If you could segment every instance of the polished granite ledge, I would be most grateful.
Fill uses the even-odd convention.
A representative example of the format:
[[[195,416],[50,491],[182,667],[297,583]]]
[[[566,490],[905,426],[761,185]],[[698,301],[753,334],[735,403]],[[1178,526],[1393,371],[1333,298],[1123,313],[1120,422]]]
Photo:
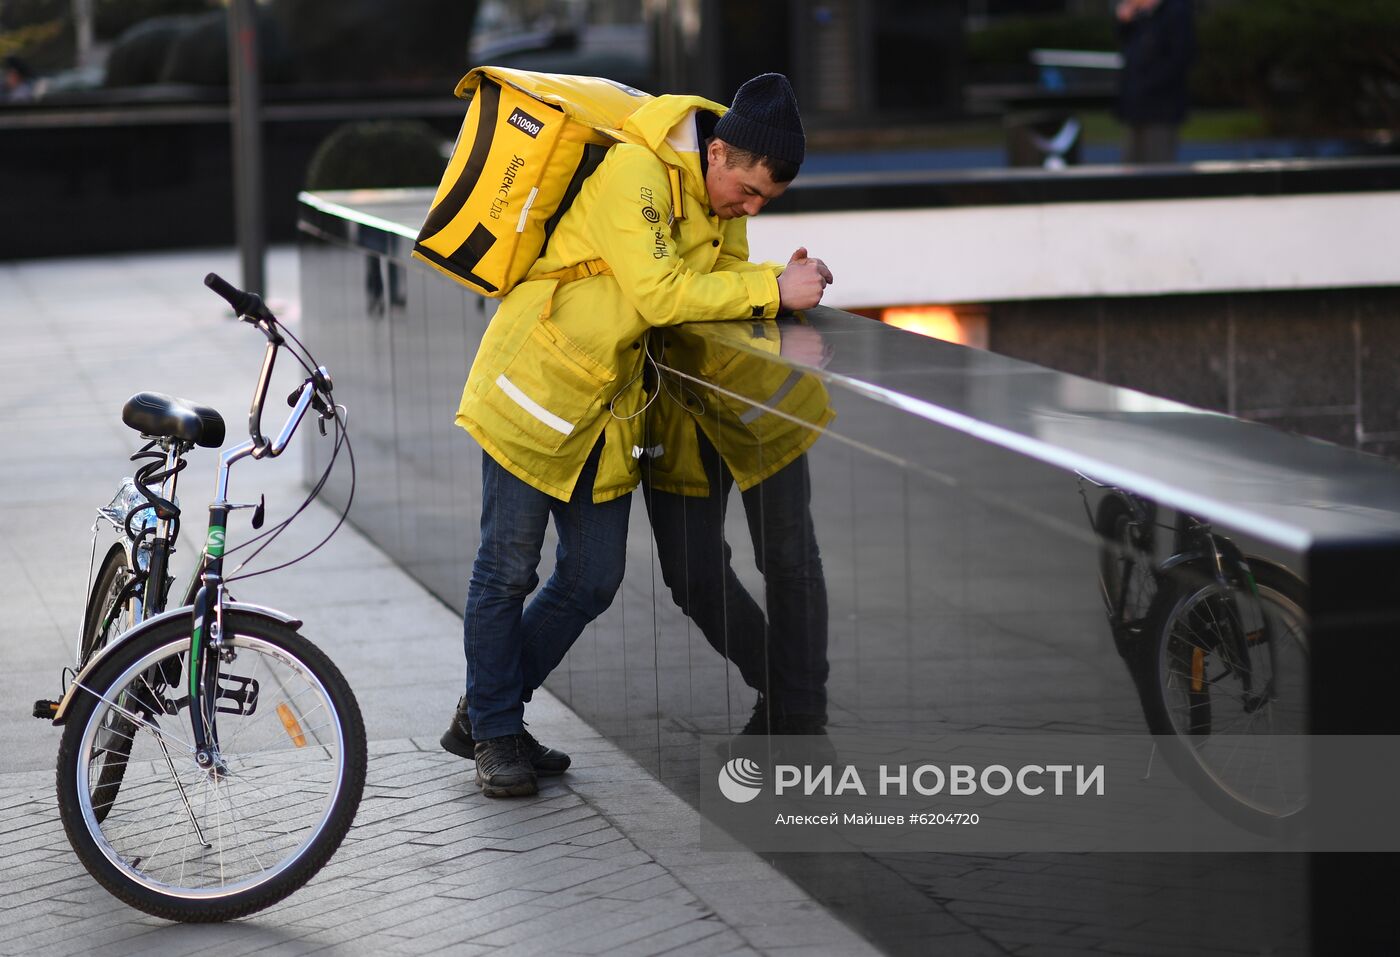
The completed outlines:
[[[840,311],[821,307],[808,312],[805,319],[828,343],[833,358],[825,369],[804,368],[825,381],[828,389],[863,397],[885,408],[853,426],[839,419],[826,430],[828,435],[870,448],[905,466],[948,481],[997,487],[1000,477],[981,475],[970,461],[948,459],[946,445],[921,439],[944,430],[986,444],[1104,483],[1124,487],[1162,503],[1292,550],[1365,543],[1400,548],[1400,470],[1391,462],[1254,423],[1043,368],[1022,361],[932,340],[910,340],[906,333]],[[741,401],[758,404],[754,396],[738,396]]]
[[[1400,550],[1400,470],[1388,461],[1235,418],[1056,371],[1008,357],[916,336],[839,310],[818,307],[805,316],[829,346],[830,362],[821,370],[773,358],[822,379],[830,390],[847,395],[870,414],[842,416],[826,432],[941,480],[988,485],[970,458],[949,457],[947,441],[932,441],[931,436],[963,435],[972,449],[985,444],[1102,482],[1117,485],[1295,552],[1360,543]],[[428,191],[361,191],[350,193],[302,194],[301,228],[308,236],[405,261],[431,195]],[[706,323],[688,327],[703,334]]]
[[[918,337],[838,310],[813,309],[792,341],[821,336],[818,364],[795,363],[755,350],[724,363],[723,349],[744,348],[753,323],[701,323],[659,332],[658,339],[689,337],[717,361],[687,367],[726,370],[727,397],[711,381],[686,383],[709,415],[813,411],[778,397],[825,394],[836,417],[808,452],[809,514],[820,549],[824,598],[792,603],[757,576],[747,500],[710,525],[749,595],[790,619],[786,630],[724,624],[722,639],[756,633],[786,661],[827,661],[827,708],[833,728],[870,732],[1052,729],[1110,734],[1141,727],[1143,706],[1107,625],[1097,576],[1105,553],[1091,527],[1076,470],[1205,516],[1249,554],[1289,568],[1307,588],[1311,661],[1305,699],[1312,732],[1396,732],[1386,688],[1400,666],[1400,606],[1391,579],[1400,562],[1400,474],[1382,460],[1005,357]],[[472,530],[481,503],[480,452],[450,421],[464,375],[495,306],[407,256],[429,194],[363,194],[303,198],[301,250],[304,322],[353,410],[361,469],[353,521],[451,607],[461,608],[477,545]],[[1333,953],[1355,928],[1353,901],[1394,870],[1389,858],[1330,859],[1103,855],[982,857],[998,874],[984,881],[956,855],[901,855],[780,855],[779,864],[819,900],[892,953],[926,953],[930,938],[946,942],[945,912],[1005,907],[1008,873],[1035,872],[1009,892],[1019,906],[1064,893],[1054,913],[1073,912],[1073,943],[1117,951]],[[626,576],[617,600],[586,630],[548,684],[573,710],[688,800],[713,794],[718,750],[748,720],[755,689],[681,609],[682,596],[705,586],[692,567],[668,581],[643,499],[636,496],[627,544]],[[1373,767],[1362,763],[1319,773],[1314,805],[1323,815],[1342,815],[1357,794],[1387,794]],[[307,461],[308,480],[325,463]]]
[[[1209,162],[1141,167],[1115,166],[1077,166],[1055,171],[1036,169],[1005,169],[865,172],[804,175],[766,209],[776,213],[810,213],[860,210],[1125,201],[1250,196],[1279,196],[1400,190],[1400,157],[1324,160],[1307,159]]]
[[[796,179],[790,189],[766,208],[769,213],[807,213],[886,209],[943,208],[1040,204],[1330,194],[1394,191],[1400,189],[1400,157],[1226,161],[1140,167],[1114,166],[1076,166],[1053,172],[1039,169],[901,170],[805,174]],[[403,190],[405,198],[425,192],[431,200],[431,190]]]

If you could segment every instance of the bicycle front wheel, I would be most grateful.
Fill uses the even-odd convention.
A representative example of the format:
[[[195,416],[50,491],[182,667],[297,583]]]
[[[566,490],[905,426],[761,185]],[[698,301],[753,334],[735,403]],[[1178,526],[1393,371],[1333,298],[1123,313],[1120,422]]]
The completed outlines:
[[[1239,824],[1262,833],[1277,833],[1296,819],[1307,803],[1306,772],[1299,742],[1308,730],[1308,694],[1309,655],[1306,586],[1291,572],[1260,559],[1250,562],[1266,627],[1250,635],[1242,627],[1234,594],[1212,580],[1174,593],[1170,610],[1162,620],[1156,651],[1156,696],[1147,704],[1152,732],[1173,737],[1162,742],[1171,766],[1219,810]]]
[[[83,684],[68,713],[57,766],[58,804],[68,838],[87,870],[114,896],[152,915],[179,921],[224,921],[267,907],[301,887],[328,861],[348,831],[363,791],[367,763],[365,734],[358,706],[346,681],[328,657],[293,629],[265,619],[230,612],[224,619],[224,649],[217,662],[217,754],[212,767],[196,763],[188,694],[178,676],[186,675],[191,641],[188,619],[173,620],[118,647]],[[96,804],[95,776],[102,775],[111,734],[122,723],[131,728],[124,745],[127,755],[121,792],[104,808]]]
[[[1120,494],[1109,494],[1101,501],[1093,519],[1093,530],[1099,534],[1099,577],[1115,639],[1127,628],[1139,623],[1146,618],[1156,592],[1156,580],[1152,563],[1152,525],[1141,527],[1126,499]]]
[[[1141,525],[1126,496],[1115,492],[1102,498],[1094,517],[1094,528],[1100,540],[1099,561],[1101,591],[1105,602],[1115,646],[1121,655],[1133,663],[1132,647],[1143,623],[1147,620],[1157,589],[1157,581],[1151,552],[1154,529],[1151,524]]]

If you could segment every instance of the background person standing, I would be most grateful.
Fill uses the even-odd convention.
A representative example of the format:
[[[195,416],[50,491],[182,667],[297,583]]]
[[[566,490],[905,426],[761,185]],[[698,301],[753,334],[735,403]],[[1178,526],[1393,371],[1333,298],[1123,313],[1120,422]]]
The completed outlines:
[[[35,86],[32,72],[24,60],[13,54],[5,57],[0,67],[0,102],[27,102],[35,99]]]
[[[1130,128],[1123,159],[1130,164],[1175,162],[1177,155],[1179,129],[1188,111],[1188,74],[1195,50],[1192,0],[1120,0],[1115,9],[1123,61],[1117,115]]]

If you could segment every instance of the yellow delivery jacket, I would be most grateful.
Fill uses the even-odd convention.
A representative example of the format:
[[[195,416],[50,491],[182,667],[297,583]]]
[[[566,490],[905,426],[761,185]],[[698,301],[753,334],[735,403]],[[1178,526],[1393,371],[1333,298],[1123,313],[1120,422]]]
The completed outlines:
[[[780,351],[781,331],[774,321],[728,322],[693,334],[681,329],[652,332],[663,344],[652,352],[662,356],[661,388],[647,412],[647,440],[650,456],[649,485],[667,493],[704,497],[712,493],[698,453],[697,426],[720,454],[741,491],[745,491],[784,468],[811,447],[834,416],[826,388],[817,376],[772,358]],[[697,385],[696,378],[714,388]]]
[[[506,296],[486,331],[466,383],[456,419],[498,463],[525,482],[561,500],[569,499],[588,455],[602,434],[605,442],[591,498],[599,503],[625,495],[638,485],[643,441],[643,336],[649,328],[690,321],[770,318],[777,314],[779,263],[750,264],[744,219],[722,221],[711,211],[702,175],[694,111],[725,113],[724,107],[699,97],[666,95],[642,105],[623,126],[647,145],[625,143],[612,147],[560,221],[546,249],[525,280]],[[570,281],[533,278],[601,259],[611,272]],[[680,170],[682,209],[674,209],[667,165]]]

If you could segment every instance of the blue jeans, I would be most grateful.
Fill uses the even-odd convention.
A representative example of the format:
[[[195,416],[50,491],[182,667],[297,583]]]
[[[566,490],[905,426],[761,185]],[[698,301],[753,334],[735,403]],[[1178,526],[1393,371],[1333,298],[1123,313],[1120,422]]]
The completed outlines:
[[[643,473],[645,498],[664,581],[678,607],[696,623],[711,646],[735,665],[746,684],[766,696],[772,713],[826,717],[828,665],[828,603],[823,569],[810,508],[811,486],[806,454],[741,494],[758,569],[764,576],[766,610],[743,586],[731,566],[731,549],[724,537],[724,518],[734,478],[713,446],[697,428],[699,456],[711,489],[707,498],[669,494],[650,487]]]
[[[585,466],[569,502],[560,501],[516,478],[483,452],[483,496],[480,547],[473,566],[464,618],[464,646],[467,663],[467,698],[474,739],[479,740],[522,732],[524,704],[562,659],[586,626],[610,606],[624,574],[630,495],[602,504],[592,503],[592,492],[602,445],[601,439]],[[558,538],[555,569],[543,588],[525,605],[538,583],[537,571],[549,517],[553,517]]]

